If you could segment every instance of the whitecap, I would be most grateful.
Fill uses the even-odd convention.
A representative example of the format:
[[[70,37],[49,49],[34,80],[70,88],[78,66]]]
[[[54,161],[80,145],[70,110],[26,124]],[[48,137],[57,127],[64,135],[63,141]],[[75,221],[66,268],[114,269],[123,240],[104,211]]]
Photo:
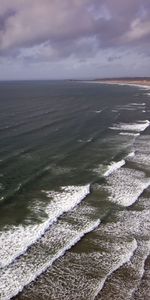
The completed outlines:
[[[129,250],[125,252],[125,250],[123,251],[120,261],[116,261],[116,265],[113,261],[112,269],[108,272],[106,276],[104,276],[102,280],[100,282],[94,293],[94,295],[93,299],[95,299],[95,298],[102,289],[105,283],[106,279],[118,269],[126,263],[130,261],[132,256],[133,256],[133,254],[137,248],[137,241],[134,239],[130,245],[131,246],[130,250]]]
[[[83,139],[79,139],[78,142],[81,143],[88,143],[92,141],[93,139],[93,137],[90,138],[85,140]]]
[[[122,167],[124,164],[125,166],[125,160],[121,159],[123,160],[121,160],[117,162],[113,162],[108,166],[108,170],[104,173],[105,178],[106,177],[113,173],[115,171]]]
[[[100,113],[104,110],[95,110],[97,111],[93,111],[96,113]]]
[[[51,191],[43,191],[51,200],[45,210],[46,216],[47,214],[47,219],[40,224],[28,225],[25,226],[21,225],[9,227],[4,228],[0,233],[0,267],[3,267],[9,264],[17,257],[26,251],[29,246],[37,241],[43,234],[49,226],[57,220],[59,216],[68,211],[72,209],[82,201],[90,192],[90,184],[83,186],[74,186],[62,187],[61,192]],[[37,203],[37,208],[35,204],[35,211],[39,209],[38,204]]]
[[[120,132],[119,135],[130,136],[134,136],[135,137],[140,136],[140,133],[136,133],[126,132]]]
[[[145,103],[131,103],[131,105],[136,106],[145,106],[147,104]]]
[[[145,177],[145,176],[144,172],[126,168],[120,168],[117,172],[113,173],[110,177],[107,177],[107,183],[103,185],[100,187],[108,192],[108,198],[110,201],[123,206],[127,207],[131,205],[135,202],[136,202],[139,197],[143,192],[150,184],[150,178]]]
[[[135,155],[135,151],[133,151],[129,153],[126,157],[127,158],[133,158]]]
[[[64,255],[66,251],[70,249],[74,245],[86,234],[92,231],[98,227],[100,223],[99,219],[94,221],[90,221],[90,223],[87,219],[84,225],[80,226],[80,230],[76,230],[73,225],[68,225],[63,222],[53,227],[49,233],[39,241],[40,247],[37,245],[25,255],[21,257],[12,264],[4,269],[0,270],[0,280],[1,300],[8,300],[19,293],[25,286],[35,279],[49,267],[53,264],[54,261]],[[45,252],[43,249],[44,246]]]
[[[150,124],[150,121],[149,120],[145,120],[143,121],[139,121],[136,123],[124,123],[114,124],[114,126],[110,127],[109,128],[113,130],[126,131],[133,132],[131,131],[136,132],[141,132],[145,130]]]

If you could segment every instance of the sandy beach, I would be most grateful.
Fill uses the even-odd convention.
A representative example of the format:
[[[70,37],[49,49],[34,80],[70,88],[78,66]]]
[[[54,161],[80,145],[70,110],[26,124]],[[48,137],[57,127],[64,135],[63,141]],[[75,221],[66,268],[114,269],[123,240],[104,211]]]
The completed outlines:
[[[101,79],[103,80],[95,80],[92,82],[96,82],[104,84],[115,84],[124,85],[139,86],[145,88],[150,88],[150,79],[135,79],[137,80],[131,79],[107,79],[109,80],[105,79]]]

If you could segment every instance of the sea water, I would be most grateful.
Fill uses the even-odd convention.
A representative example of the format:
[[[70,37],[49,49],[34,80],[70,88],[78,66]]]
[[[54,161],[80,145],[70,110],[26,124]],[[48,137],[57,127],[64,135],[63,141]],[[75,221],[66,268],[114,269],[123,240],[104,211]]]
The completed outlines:
[[[149,201],[150,191],[150,149],[149,128],[150,94],[148,89],[132,86],[97,84],[85,82],[61,81],[15,81],[0,83],[0,300],[7,300],[11,298],[24,300],[29,299],[52,300],[89,299],[141,299],[145,296],[143,286],[148,280],[148,274],[144,277],[150,250],[150,205]]]

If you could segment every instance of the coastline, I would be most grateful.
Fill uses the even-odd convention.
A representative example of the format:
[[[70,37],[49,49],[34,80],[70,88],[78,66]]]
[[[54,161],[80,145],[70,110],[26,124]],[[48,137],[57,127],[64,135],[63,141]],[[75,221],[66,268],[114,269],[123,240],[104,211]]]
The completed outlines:
[[[149,90],[150,88],[150,80],[143,81],[143,80],[115,80],[111,79],[113,80],[87,80],[83,82],[93,83],[104,84],[114,85],[131,86],[147,89]]]

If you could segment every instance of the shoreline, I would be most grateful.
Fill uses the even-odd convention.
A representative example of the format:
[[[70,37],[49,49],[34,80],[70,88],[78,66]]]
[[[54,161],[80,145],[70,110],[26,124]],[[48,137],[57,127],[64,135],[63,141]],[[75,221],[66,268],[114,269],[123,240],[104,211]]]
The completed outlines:
[[[83,82],[92,83],[104,84],[113,85],[117,85],[128,86],[132,86],[146,89],[150,90],[150,81],[145,82],[138,80],[140,81],[134,81],[130,80],[132,81],[118,80],[87,80]]]

